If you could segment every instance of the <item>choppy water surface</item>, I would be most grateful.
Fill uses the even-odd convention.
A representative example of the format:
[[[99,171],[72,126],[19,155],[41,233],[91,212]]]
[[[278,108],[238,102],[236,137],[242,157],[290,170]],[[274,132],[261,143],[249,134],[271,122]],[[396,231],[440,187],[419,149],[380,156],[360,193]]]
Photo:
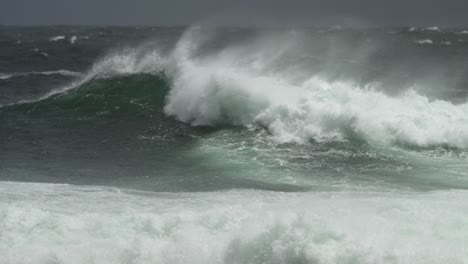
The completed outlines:
[[[463,263],[467,261],[468,198],[468,81],[468,34],[462,29],[383,28],[379,29],[298,28],[288,29],[143,28],[0,27],[0,254],[7,263]]]

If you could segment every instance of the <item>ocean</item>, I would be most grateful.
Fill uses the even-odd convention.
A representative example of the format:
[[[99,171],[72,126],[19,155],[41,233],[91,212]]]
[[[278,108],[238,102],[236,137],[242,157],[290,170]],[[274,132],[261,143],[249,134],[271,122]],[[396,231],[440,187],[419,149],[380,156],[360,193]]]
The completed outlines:
[[[218,28],[206,26],[176,27],[88,27],[54,26],[30,27],[0,26],[0,264],[121,263],[468,263],[468,31],[463,29],[415,28],[354,28],[332,27],[288,28]]]

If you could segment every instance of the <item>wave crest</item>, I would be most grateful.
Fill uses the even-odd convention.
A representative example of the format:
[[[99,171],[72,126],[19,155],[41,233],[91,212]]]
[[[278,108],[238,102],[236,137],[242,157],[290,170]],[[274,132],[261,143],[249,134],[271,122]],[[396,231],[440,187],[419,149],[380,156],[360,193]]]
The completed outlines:
[[[7,73],[0,73],[0,79],[4,80],[16,77],[25,77],[33,75],[59,75],[71,77],[81,77],[82,73],[74,71],[67,70],[61,69],[62,70],[46,71],[37,71],[27,72]]]

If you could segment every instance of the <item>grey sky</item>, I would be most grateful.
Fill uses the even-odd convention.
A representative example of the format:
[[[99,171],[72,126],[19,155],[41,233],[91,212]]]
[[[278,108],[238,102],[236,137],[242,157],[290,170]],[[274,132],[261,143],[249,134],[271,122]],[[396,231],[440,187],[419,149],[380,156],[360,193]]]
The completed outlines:
[[[303,25],[326,24],[385,25],[428,25],[451,26],[468,26],[468,0],[333,0],[204,0],[31,0],[0,0],[0,24],[36,25],[41,24],[77,24],[94,25],[98,24],[127,25],[185,25],[197,22],[207,22],[239,25],[298,24]]]

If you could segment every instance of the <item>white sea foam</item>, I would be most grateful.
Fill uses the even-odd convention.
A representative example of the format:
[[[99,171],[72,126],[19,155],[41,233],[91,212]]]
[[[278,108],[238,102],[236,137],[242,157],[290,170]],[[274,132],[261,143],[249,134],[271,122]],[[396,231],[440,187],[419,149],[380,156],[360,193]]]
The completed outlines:
[[[423,39],[421,40],[414,41],[417,43],[420,44],[433,44],[433,41],[430,39]]]
[[[289,84],[272,78],[253,76],[233,70],[212,67],[204,68],[198,65],[179,76],[168,99],[166,110],[168,114],[177,116],[180,120],[197,125],[212,125],[225,122],[241,125],[259,123],[267,127],[276,139],[283,142],[302,142],[312,139],[319,140],[342,139],[351,134],[357,134],[372,141],[387,143],[405,143],[425,146],[433,144],[445,144],[468,148],[468,104],[456,106],[446,101],[432,101],[411,91],[399,97],[393,98],[378,92],[360,90],[346,83],[328,83],[315,77],[298,86]]]
[[[468,234],[468,208],[466,191],[435,192],[424,194],[396,193],[337,193],[331,192],[292,194],[257,191],[235,191],[193,194],[185,193],[142,193],[102,187],[77,187],[65,185],[9,183],[0,183],[0,253],[3,263],[43,264],[48,263],[232,263],[461,263],[468,261],[466,246]]]
[[[255,46],[228,48],[215,56],[201,59],[194,59],[191,50],[194,42],[191,36],[187,37],[190,41],[182,40],[174,54],[175,64],[172,86],[165,110],[167,114],[176,116],[182,121],[197,125],[215,125],[221,123],[227,123],[246,126],[258,124],[269,129],[275,139],[281,142],[305,142],[309,140],[342,140],[355,135],[373,142],[386,143],[399,143],[423,146],[444,144],[468,149],[468,104],[456,105],[446,101],[438,100],[432,101],[411,90],[397,97],[392,97],[371,89],[362,89],[343,81],[326,81],[319,76],[313,75],[300,81],[290,78],[287,67],[278,72],[268,72],[274,60],[282,56],[281,52],[290,52],[288,44],[279,40],[268,46],[260,42],[261,50],[257,50]]]
[[[71,44],[75,44],[75,43],[77,40],[78,39],[77,36],[72,36],[72,38],[71,36],[69,40]]]
[[[82,73],[74,71],[66,70],[62,69],[60,70],[48,71],[36,72],[32,72],[28,74],[46,75],[52,75],[56,74],[65,76],[78,77],[82,76]]]
[[[56,36],[52,37],[48,40],[53,41],[58,41],[65,40],[66,37],[64,36]]]
[[[435,31],[439,32],[442,31],[438,28],[440,27],[434,26],[432,27],[425,28],[427,29],[425,30],[431,31]]]

